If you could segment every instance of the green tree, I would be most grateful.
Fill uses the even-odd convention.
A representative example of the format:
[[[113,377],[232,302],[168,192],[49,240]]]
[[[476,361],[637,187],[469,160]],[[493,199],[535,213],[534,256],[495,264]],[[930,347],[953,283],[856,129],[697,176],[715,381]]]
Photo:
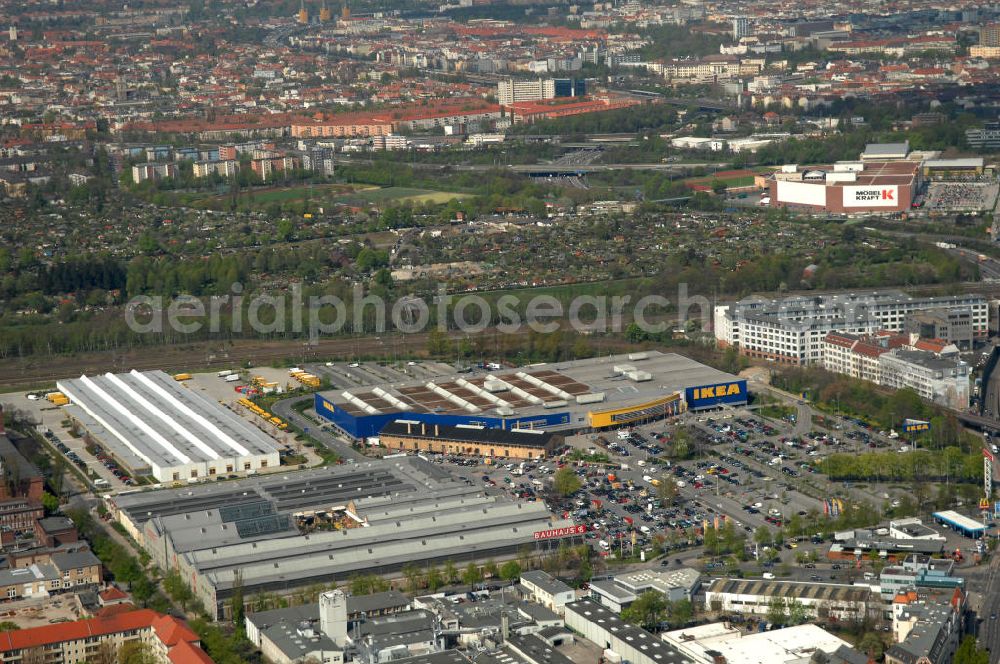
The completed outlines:
[[[46,513],[50,514],[58,510],[60,505],[60,502],[58,497],[49,493],[47,492],[43,492],[41,501]]]
[[[402,573],[406,579],[408,591],[412,594],[419,592],[419,585],[421,576],[419,567],[415,564],[411,562],[406,564],[402,569]]]
[[[670,456],[675,459],[682,460],[690,457],[692,448],[690,432],[685,428],[678,428],[671,437],[670,442]]]
[[[503,564],[500,569],[500,575],[502,579],[509,582],[518,579],[520,576],[522,571],[521,566],[516,560],[510,560]]]
[[[694,605],[689,599],[681,599],[671,604],[670,611],[670,621],[673,626],[678,627],[683,627],[691,621],[694,615]]]
[[[470,590],[475,590],[475,585],[481,582],[483,578],[482,570],[472,562],[470,562],[464,571],[462,577],[464,583],[470,586]]]
[[[671,504],[677,496],[679,492],[677,485],[673,478],[667,475],[663,475],[660,479],[659,484],[656,488],[657,497],[665,504]]]
[[[788,622],[788,613],[784,599],[780,597],[772,597],[768,605],[767,618],[769,622],[775,625],[786,625]]]
[[[622,619],[629,623],[651,629],[655,628],[664,621],[667,614],[668,604],[662,593],[654,590],[650,590],[643,593],[628,607],[621,612]]]
[[[10,621],[0,621],[0,632],[18,631],[20,628],[18,624]]]
[[[117,664],[156,664],[159,660],[149,643],[141,641],[130,641],[122,644],[118,650],[117,655]]]
[[[451,560],[447,560],[444,565],[443,576],[446,584],[454,584],[458,579],[458,571],[455,562]]]
[[[989,652],[978,647],[974,636],[969,635],[964,638],[956,651],[952,664],[990,664]]]
[[[810,617],[807,607],[797,599],[793,598],[787,602],[788,618],[788,624],[793,625],[799,625],[809,621]]]
[[[427,572],[427,581],[428,589],[433,593],[435,592],[444,585],[444,581],[442,577],[441,572],[436,566],[431,566]]]
[[[857,650],[873,659],[877,661],[881,660],[885,645],[880,635],[874,632],[866,632],[859,641],[857,646]]]
[[[571,467],[567,465],[557,471],[553,477],[553,488],[558,495],[565,497],[572,495],[580,489],[581,485],[581,481]]]

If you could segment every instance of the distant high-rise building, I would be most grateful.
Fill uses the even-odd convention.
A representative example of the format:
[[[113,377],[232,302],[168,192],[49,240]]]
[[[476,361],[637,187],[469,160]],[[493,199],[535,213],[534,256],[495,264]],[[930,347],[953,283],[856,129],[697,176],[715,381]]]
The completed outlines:
[[[300,8],[297,19],[300,24],[308,24],[308,13],[306,9],[304,4],[304,0],[301,0],[300,4]]]
[[[514,103],[528,101],[546,100],[558,97],[577,97],[586,95],[584,80],[566,79],[554,79],[550,78],[524,81],[509,79],[498,81],[497,89],[498,103],[503,106],[509,106]]]
[[[323,0],[321,6],[319,17],[319,21],[323,23],[329,22],[331,19],[331,13],[330,9],[326,6],[326,0]]]
[[[739,41],[742,38],[750,35],[750,26],[749,19],[745,17],[735,17],[732,22],[733,30],[733,37],[735,41]]]
[[[992,23],[983,26],[980,31],[980,45],[995,47],[1000,46],[1000,23]]]
[[[18,41],[18,30],[16,26],[10,26],[9,31],[9,41]]]

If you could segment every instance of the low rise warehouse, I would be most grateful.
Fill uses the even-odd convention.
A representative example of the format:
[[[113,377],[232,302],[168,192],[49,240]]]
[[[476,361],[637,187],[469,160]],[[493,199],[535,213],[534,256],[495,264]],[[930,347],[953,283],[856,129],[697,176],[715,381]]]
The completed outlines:
[[[71,402],[66,408],[70,416],[119,462],[134,475],[151,475],[161,482],[195,480],[278,467],[280,463],[278,447],[274,440],[229,410],[182,386],[162,371],[139,372],[134,370],[127,374],[112,374],[59,381],[56,386]]]
[[[481,426],[467,425],[454,426],[425,423],[413,420],[395,420],[385,425],[380,433],[380,444],[390,450],[426,452],[448,454],[468,454],[480,456],[531,459],[541,458],[553,453],[562,438],[541,430],[521,429],[507,430],[486,428]]]
[[[315,411],[353,439],[377,436],[386,425],[399,420],[436,425],[469,425],[492,429],[538,429],[561,432],[615,428],[660,419],[691,410],[747,403],[747,381],[676,354],[653,351],[487,372],[470,372],[393,384],[381,383],[316,394]]]
[[[541,502],[519,502],[484,495],[480,489],[417,457],[399,457],[193,487],[127,494],[108,499],[114,517],[143,546],[157,565],[166,570],[176,569],[191,582],[196,595],[214,615],[222,615],[235,586],[241,582],[245,598],[262,592],[282,594],[316,583],[344,582],[354,575],[398,573],[407,563],[419,566],[514,556],[525,544],[537,548],[558,547],[559,541],[538,536],[555,530],[574,537],[578,532],[572,522],[554,517]]]

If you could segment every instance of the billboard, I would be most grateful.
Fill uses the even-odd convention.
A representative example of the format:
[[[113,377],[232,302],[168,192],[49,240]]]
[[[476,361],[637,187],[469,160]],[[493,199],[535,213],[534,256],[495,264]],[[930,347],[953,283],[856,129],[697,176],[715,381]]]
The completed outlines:
[[[534,540],[544,540],[576,535],[581,535],[585,534],[587,529],[585,525],[577,525],[567,527],[538,531],[533,532]]]
[[[748,397],[746,380],[742,379],[724,383],[686,388],[685,397],[689,409],[694,410],[728,404],[738,404],[745,403]]]
[[[897,207],[899,203],[899,185],[873,185],[869,186],[843,186],[843,207],[848,208],[891,207]]]
[[[777,202],[822,207],[827,205],[826,186],[823,182],[819,184],[777,180]]]
[[[904,419],[902,428],[905,433],[913,433],[925,431],[930,431],[930,423],[926,421],[911,419]]]

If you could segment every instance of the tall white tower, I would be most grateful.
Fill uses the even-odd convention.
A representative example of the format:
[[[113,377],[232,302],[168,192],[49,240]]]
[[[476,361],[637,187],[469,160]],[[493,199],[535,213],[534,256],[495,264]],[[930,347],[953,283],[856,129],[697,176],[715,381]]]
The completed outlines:
[[[13,42],[18,40],[18,30],[16,26],[9,26],[9,40]]]
[[[345,647],[347,632],[347,619],[346,596],[342,590],[335,590],[322,593],[319,598],[320,622],[320,630],[339,647]]]

